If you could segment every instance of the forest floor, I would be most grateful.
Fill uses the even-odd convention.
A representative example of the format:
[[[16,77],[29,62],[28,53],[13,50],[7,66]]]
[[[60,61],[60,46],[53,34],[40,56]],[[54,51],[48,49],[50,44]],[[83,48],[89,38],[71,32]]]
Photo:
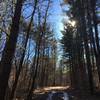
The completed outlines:
[[[40,89],[36,89],[34,92],[33,100],[100,100],[100,95],[96,96],[98,95],[90,95],[86,93],[83,95],[81,95],[79,91],[72,89],[68,86],[64,87],[58,86],[60,87],[48,87]]]

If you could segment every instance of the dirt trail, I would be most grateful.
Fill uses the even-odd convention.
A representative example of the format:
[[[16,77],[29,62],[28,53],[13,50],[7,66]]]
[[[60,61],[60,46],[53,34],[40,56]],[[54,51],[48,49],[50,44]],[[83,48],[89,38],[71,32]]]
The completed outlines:
[[[47,87],[42,89],[38,89],[33,92],[36,94],[33,100],[69,100],[69,98],[67,92],[64,92],[70,87],[66,86],[68,87],[64,87],[58,86],[60,87]]]
[[[34,94],[33,100],[100,100],[100,95],[94,95],[96,94],[93,95],[87,94],[87,92],[84,94],[79,94],[81,93],[77,90],[71,88],[67,86],[68,87],[62,87],[58,86],[60,87],[48,87],[40,89],[36,89],[34,92],[35,96]]]

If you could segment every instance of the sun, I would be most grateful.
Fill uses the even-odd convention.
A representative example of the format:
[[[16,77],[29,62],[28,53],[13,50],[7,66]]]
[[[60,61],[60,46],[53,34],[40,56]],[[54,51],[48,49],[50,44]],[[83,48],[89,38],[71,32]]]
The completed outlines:
[[[76,25],[76,21],[72,20],[74,21],[70,21],[69,19],[68,23],[72,25],[74,27]]]
[[[72,21],[71,24],[73,27],[77,24],[76,23],[75,21]]]

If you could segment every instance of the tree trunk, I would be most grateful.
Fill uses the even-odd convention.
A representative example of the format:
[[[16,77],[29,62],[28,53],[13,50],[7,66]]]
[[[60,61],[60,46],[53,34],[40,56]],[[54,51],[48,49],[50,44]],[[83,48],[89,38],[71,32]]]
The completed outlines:
[[[8,81],[11,69],[12,60],[13,58],[16,46],[17,39],[19,30],[19,26],[20,20],[21,12],[23,1],[24,0],[17,0],[15,11],[14,16],[12,20],[12,23],[11,27],[10,34],[9,38],[5,46],[3,54],[1,61],[0,68],[0,99],[3,100],[4,100],[6,92],[6,89],[8,85]]]
[[[26,34],[27,34],[26,37],[24,48],[24,50],[19,64],[19,68],[17,72],[15,73],[17,73],[15,79],[15,81],[13,85],[12,90],[10,97],[10,100],[12,100],[14,96],[15,91],[18,81],[19,77],[22,67],[25,55],[25,53],[28,41],[30,33],[31,27],[33,21],[33,17],[35,13],[37,4],[37,0],[36,1],[34,7],[34,8],[31,18],[28,28]]]
[[[86,29],[86,25],[85,14],[85,6],[84,6],[86,2],[87,1],[83,2],[83,0],[82,0],[82,4],[80,5],[81,7],[80,6],[81,14],[80,12],[81,18],[81,24],[82,22],[80,32],[82,32],[83,42],[84,40],[84,45],[86,56],[87,65],[88,73],[89,80],[90,90],[91,94],[92,94],[94,90],[93,87],[93,82],[92,69],[90,57],[89,47],[88,42],[88,37]]]

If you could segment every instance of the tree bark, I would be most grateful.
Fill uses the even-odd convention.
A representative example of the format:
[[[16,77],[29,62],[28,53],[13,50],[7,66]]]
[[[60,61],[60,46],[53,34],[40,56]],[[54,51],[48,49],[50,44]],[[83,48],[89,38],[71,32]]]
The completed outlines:
[[[31,19],[26,33],[27,34],[26,37],[24,48],[24,50],[19,64],[19,68],[17,72],[15,73],[17,73],[15,79],[15,81],[13,85],[10,97],[10,100],[12,100],[14,96],[15,91],[18,81],[19,77],[22,67],[25,55],[25,53],[28,41],[30,33],[31,27],[33,21],[33,17],[35,13],[37,4],[37,0],[35,2],[34,9],[32,13]]]
[[[8,81],[11,69],[12,60],[13,58],[16,46],[17,39],[19,30],[19,26],[20,20],[21,12],[23,1],[24,0],[17,0],[15,11],[14,16],[12,20],[11,30],[10,31],[10,35],[8,40],[5,46],[2,57],[0,67],[0,99],[3,100],[4,100],[6,92],[6,89],[8,85]]]

